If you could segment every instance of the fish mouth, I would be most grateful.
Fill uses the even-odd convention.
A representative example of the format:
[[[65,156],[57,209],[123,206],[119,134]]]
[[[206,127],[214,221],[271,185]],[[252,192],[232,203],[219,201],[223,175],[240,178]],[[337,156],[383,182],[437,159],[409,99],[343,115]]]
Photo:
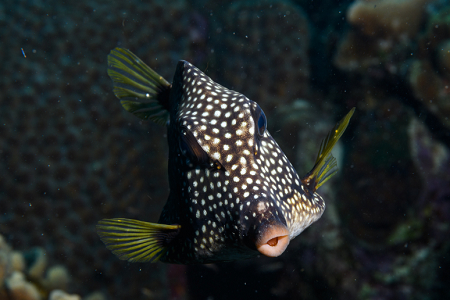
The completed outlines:
[[[286,249],[290,242],[289,235],[289,231],[286,226],[280,225],[272,225],[266,229],[261,235],[256,242],[256,247],[259,252],[264,255],[270,257],[277,257],[281,255]]]

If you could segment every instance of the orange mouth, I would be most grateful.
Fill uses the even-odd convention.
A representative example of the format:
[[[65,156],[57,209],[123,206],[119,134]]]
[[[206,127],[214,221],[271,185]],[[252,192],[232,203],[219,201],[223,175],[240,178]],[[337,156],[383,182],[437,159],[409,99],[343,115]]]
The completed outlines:
[[[269,257],[276,257],[282,254],[285,250],[290,242],[288,229],[284,226],[278,225],[274,225],[276,226],[271,226],[265,230],[265,231],[260,237],[256,243],[257,250],[262,254]]]

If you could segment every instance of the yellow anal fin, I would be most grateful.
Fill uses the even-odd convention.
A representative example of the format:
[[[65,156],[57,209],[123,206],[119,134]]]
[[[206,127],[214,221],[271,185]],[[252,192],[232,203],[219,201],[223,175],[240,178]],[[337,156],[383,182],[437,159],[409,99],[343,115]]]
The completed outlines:
[[[166,124],[169,118],[169,94],[171,86],[167,81],[148,66],[145,63],[129,50],[121,48],[114,48],[108,56],[108,73],[114,84],[114,93],[121,101],[122,106],[128,111],[132,113],[141,119],[150,120],[160,124]]]
[[[120,260],[127,260],[131,262],[155,262],[159,260],[162,255],[166,253],[167,246],[170,242],[177,234],[181,226],[177,225],[167,225],[122,218],[115,218],[113,219],[104,219],[100,221],[97,226],[97,233],[110,251],[111,250]]]
[[[332,156],[331,152],[333,148],[339,139],[345,131],[354,112],[356,108],[352,108],[349,113],[332,128],[324,140],[322,140],[318,154],[316,159],[315,164],[311,171],[302,179],[303,184],[309,186],[311,190],[315,191],[335,174],[338,171],[336,159]]]

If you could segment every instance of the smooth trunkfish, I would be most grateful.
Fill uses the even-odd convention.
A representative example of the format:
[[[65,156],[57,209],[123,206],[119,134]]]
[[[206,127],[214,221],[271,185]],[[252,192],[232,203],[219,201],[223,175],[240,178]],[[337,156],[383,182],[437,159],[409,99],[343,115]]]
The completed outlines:
[[[305,177],[301,179],[268,130],[266,116],[258,104],[239,93],[219,85],[187,61],[178,61],[172,85],[155,72],[129,50],[116,48],[108,55],[108,74],[114,82],[114,92],[125,109],[142,119],[155,121],[168,127],[169,158],[168,164],[170,193],[157,224],[124,218],[103,219],[97,226],[97,231],[101,239],[111,251],[121,259],[133,262],[161,262],[185,264],[221,262],[255,257],[261,254],[271,257],[277,257],[283,253],[291,240],[320,218],[325,209],[325,202],[316,190],[337,172],[337,162],[330,152],[345,130],[355,109],[354,108],[331,130],[321,144],[314,167]]]

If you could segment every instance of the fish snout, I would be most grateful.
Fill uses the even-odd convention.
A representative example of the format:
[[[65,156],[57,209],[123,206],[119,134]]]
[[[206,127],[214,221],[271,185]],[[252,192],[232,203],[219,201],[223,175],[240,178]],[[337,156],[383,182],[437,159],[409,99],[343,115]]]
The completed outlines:
[[[260,231],[260,235],[256,241],[256,247],[259,252],[264,255],[270,257],[276,257],[281,255],[286,249],[290,241],[288,228],[282,224],[269,224],[264,230]]]
[[[259,251],[262,254],[269,257],[276,257],[282,254],[286,249],[290,241],[290,232],[283,215],[281,211],[277,205],[273,205],[274,200],[265,198],[261,198],[256,201],[249,201],[248,205],[244,205],[243,213],[241,216],[241,231],[244,235],[244,240],[249,248]]]

